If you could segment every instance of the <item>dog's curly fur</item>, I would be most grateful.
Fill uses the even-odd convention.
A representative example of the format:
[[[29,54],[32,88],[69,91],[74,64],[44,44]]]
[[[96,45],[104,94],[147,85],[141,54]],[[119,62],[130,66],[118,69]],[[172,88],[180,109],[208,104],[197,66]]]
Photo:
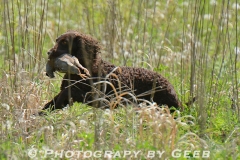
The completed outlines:
[[[166,105],[170,107],[172,106],[178,109],[182,105],[178,99],[175,91],[173,87],[168,80],[161,75],[155,72],[145,69],[141,68],[125,67],[119,67],[116,70],[116,66],[110,63],[105,61],[100,57],[101,49],[99,42],[90,36],[74,31],[69,31],[64,34],[60,36],[56,39],[56,44],[53,48],[49,50],[48,54],[48,58],[51,59],[57,58],[59,56],[67,53],[72,55],[76,57],[82,65],[88,69],[91,75],[91,78],[85,80],[77,75],[73,75],[65,74],[61,86],[61,90],[59,94],[54,97],[54,99],[49,102],[44,106],[43,110],[50,108],[52,110],[57,109],[61,109],[65,106],[71,102],[85,102],[89,101],[94,100],[93,96],[88,97],[89,92],[93,91],[93,84],[100,81],[105,80],[112,83],[115,88],[119,91],[124,89],[124,87],[129,89],[140,99],[142,99],[155,102],[159,105]],[[106,86],[104,95],[108,95],[113,92],[112,86],[108,84]],[[108,75],[108,78],[105,77]]]

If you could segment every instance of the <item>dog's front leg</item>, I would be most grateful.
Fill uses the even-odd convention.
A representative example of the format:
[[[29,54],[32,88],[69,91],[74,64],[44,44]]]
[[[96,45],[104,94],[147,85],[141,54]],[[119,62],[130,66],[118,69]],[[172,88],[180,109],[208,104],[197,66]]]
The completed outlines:
[[[46,104],[45,105],[42,110],[37,114],[42,115],[46,114],[45,113],[45,110],[49,109],[51,111],[55,109],[54,107],[57,101],[59,96],[61,93],[61,91],[59,94],[54,97],[51,101]]]
[[[74,87],[65,88],[67,89],[62,90],[57,99],[54,109],[60,109],[64,108],[68,103],[71,107],[72,103],[73,103],[77,101],[78,102],[82,102],[84,101],[84,97],[86,93],[80,89],[77,88],[73,86]]]

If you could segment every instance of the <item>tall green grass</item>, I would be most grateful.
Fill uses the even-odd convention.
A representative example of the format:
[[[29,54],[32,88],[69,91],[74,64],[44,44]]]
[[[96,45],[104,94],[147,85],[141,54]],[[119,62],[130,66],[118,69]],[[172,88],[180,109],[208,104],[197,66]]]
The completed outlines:
[[[74,0],[70,1],[62,0],[57,2],[52,0],[27,0],[23,1],[13,0],[2,0],[0,7],[1,12],[0,21],[0,62],[1,70],[0,91],[1,149],[1,159],[24,159],[28,157],[27,151],[31,148],[41,149],[66,150],[140,150],[144,152],[151,150],[166,150],[162,158],[173,158],[170,153],[175,149],[190,149],[193,155],[193,150],[211,150],[211,159],[225,159],[229,157],[233,159],[238,159],[240,155],[239,123],[240,119],[239,92],[239,64],[240,45],[238,39],[240,35],[239,26],[240,3],[235,0],[220,1],[190,0],[173,1],[165,0],[161,1],[137,0],[133,1],[97,0],[92,1]],[[196,96],[198,100],[174,118],[169,114],[168,110],[156,109],[154,105],[145,105],[141,108],[133,108],[129,106],[112,110],[98,110],[85,105],[76,103],[73,107],[56,113],[52,113],[45,117],[33,117],[32,114],[38,110],[58,93],[62,77],[61,73],[53,80],[45,76],[45,66],[47,59],[47,52],[53,45],[56,37],[68,30],[76,30],[91,35],[99,40],[103,46],[102,57],[107,60],[117,65],[122,65],[142,67],[158,72],[168,78],[174,86],[181,101],[186,102]],[[143,155],[137,158],[147,158]],[[38,157],[43,156],[39,152]]]

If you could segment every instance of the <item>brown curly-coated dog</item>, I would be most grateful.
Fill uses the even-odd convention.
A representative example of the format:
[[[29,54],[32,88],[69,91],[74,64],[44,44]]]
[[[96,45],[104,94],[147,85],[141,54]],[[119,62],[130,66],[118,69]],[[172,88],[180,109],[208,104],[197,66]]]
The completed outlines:
[[[155,102],[159,105],[166,105],[169,107],[174,107],[178,109],[182,105],[178,99],[174,88],[166,78],[155,72],[143,68],[123,67],[116,67],[115,65],[105,61],[100,57],[101,49],[99,42],[90,36],[74,31],[68,31],[57,38],[55,46],[48,51],[48,59],[54,59],[66,53],[76,57],[79,61],[81,65],[89,70],[91,78],[83,79],[78,75],[70,74],[65,74],[61,86],[61,91],[49,102],[44,106],[43,110],[49,109],[51,110],[60,109],[73,102],[80,102],[87,103],[95,107],[113,107],[109,105],[118,102],[128,102],[130,101],[139,103],[145,100],[152,102]]]

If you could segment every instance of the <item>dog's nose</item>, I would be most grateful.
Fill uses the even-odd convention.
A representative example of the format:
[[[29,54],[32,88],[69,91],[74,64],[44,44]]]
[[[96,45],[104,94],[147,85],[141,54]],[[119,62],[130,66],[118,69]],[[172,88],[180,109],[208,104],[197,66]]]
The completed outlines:
[[[54,49],[55,48],[51,48],[47,53],[49,55],[53,53]]]
[[[49,55],[53,52],[50,50],[46,53]]]

